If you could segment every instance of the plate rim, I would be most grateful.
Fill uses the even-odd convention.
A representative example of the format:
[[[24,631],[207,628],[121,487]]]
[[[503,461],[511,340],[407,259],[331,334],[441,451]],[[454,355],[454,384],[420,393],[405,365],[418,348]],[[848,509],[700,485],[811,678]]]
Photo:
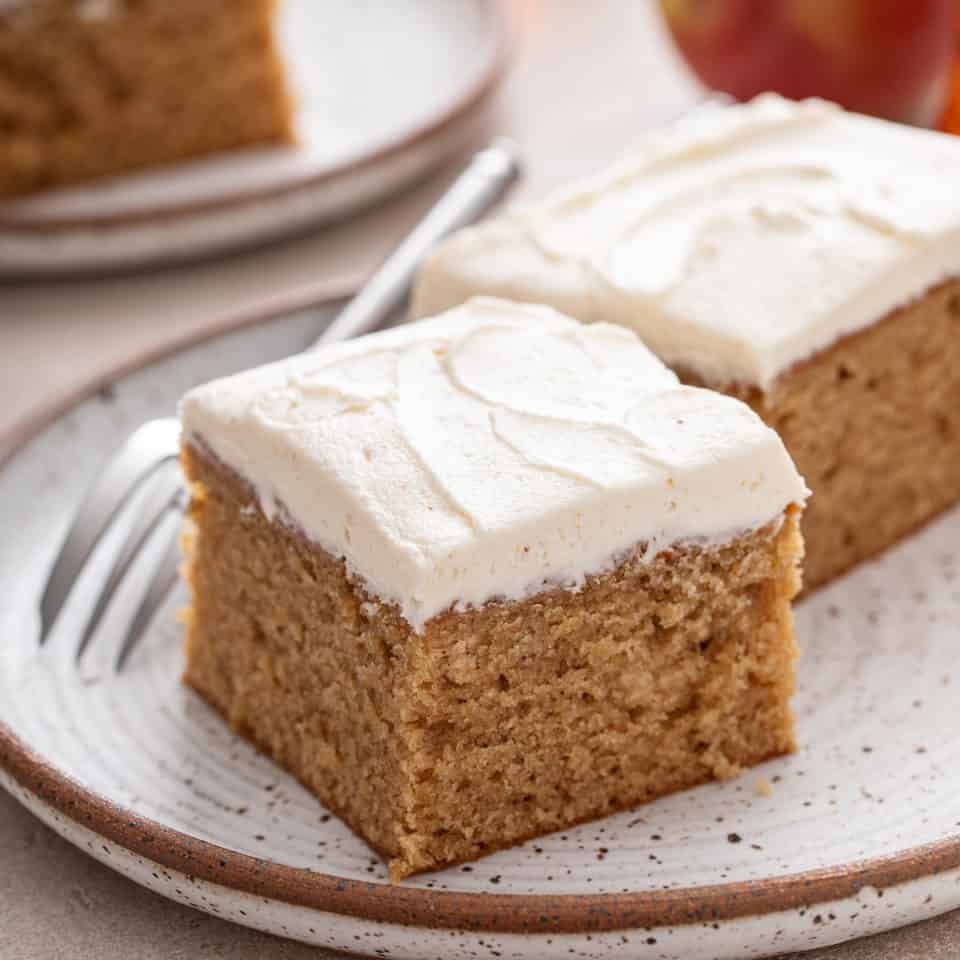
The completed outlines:
[[[379,145],[333,164],[316,173],[299,175],[281,183],[248,189],[237,189],[214,198],[193,200],[170,206],[147,205],[126,211],[98,216],[58,216],[31,220],[5,213],[0,205],[0,230],[9,236],[32,236],[79,230],[99,230],[168,223],[181,219],[242,209],[322,186],[377,166],[398,156],[439,135],[481,106],[492,97],[506,71],[511,52],[516,42],[516,29],[508,0],[477,0],[481,8],[489,11],[492,50],[489,59],[468,87],[457,96],[429,114],[423,120],[406,131],[381,141]]]
[[[148,818],[93,791],[34,751],[0,719],[0,768],[18,785],[50,809],[144,859],[235,891],[260,896],[280,903],[387,924],[501,934],[568,934],[606,932],[652,927],[673,927],[760,917],[847,899],[867,887],[882,890],[960,869],[960,832],[884,855],[774,877],[674,889],[602,893],[514,894],[445,890],[354,879],[251,856],[196,837]],[[267,323],[285,313],[335,300],[343,291],[328,289],[324,298],[284,298],[247,316],[234,317],[156,350],[144,352],[37,412],[14,430],[9,447],[0,451],[0,469],[13,460],[31,440],[64,414],[90,398],[103,384],[117,381],[198,344],[239,329]]]
[[[135,855],[164,867],[231,890],[289,905],[386,924],[504,934],[571,934],[685,926],[761,917],[848,899],[868,887],[881,891],[960,868],[960,837],[946,838],[892,854],[773,878],[673,889],[594,894],[508,894],[443,890],[353,879],[255,857],[206,841],[145,817],[86,788],[25,745],[7,725],[0,720],[0,767],[22,788],[47,807]]]

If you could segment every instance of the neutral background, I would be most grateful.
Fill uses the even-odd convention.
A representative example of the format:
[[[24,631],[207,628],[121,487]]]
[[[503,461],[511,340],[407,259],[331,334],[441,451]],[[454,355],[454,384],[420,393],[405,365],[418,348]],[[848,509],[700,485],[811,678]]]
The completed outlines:
[[[263,313],[283,299],[342,294],[355,287],[417,218],[451,175],[453,166],[416,189],[349,224],[264,250],[209,263],[110,280],[0,285],[0,460],[46,412],[110,379],[130,363]],[[513,67],[493,106],[489,129],[518,139],[527,163],[527,176],[516,197],[533,196],[610,158],[645,127],[671,119],[702,95],[673,54],[656,20],[653,0],[515,0],[516,44]],[[101,960],[169,960],[225,957],[303,960],[331,955],[253,933],[164,900],[136,886],[73,849],[0,792],[0,959],[5,960]],[[805,955],[813,960],[945,960],[960,957],[960,912],[897,932]]]

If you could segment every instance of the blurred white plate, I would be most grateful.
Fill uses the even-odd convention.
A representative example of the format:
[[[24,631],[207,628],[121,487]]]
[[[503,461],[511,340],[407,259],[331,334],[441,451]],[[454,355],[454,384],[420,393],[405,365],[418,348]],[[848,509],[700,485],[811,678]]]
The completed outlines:
[[[86,579],[47,648],[37,648],[37,601],[41,580],[82,488],[130,430],[147,418],[170,414],[181,392],[197,382],[290,353],[312,340],[327,309],[280,318],[178,353],[122,379],[114,390],[70,407],[52,424],[33,423],[31,437],[0,473],[0,783],[59,833],[106,864],[165,896],[240,923],[336,949],[406,960],[465,957],[699,960],[764,956],[827,944],[915,921],[960,906],[960,740],[957,736],[960,602],[960,511],[955,509],[893,550],[799,605],[796,617],[802,655],[796,701],[800,750],[727,782],[705,786],[503,851],[476,862],[390,886],[380,859],[299,785],[230,731],[181,681],[181,633],[174,614],[185,598],[179,589],[169,599],[121,676],[110,669],[131,594],[122,595],[78,668],[73,657]]]
[[[500,0],[282,0],[278,31],[297,105],[298,146],[247,149],[0,203],[0,275],[99,272],[193,257],[254,245],[348,215],[424,175],[468,140],[482,121],[482,109],[504,66],[507,41],[506,12]]]

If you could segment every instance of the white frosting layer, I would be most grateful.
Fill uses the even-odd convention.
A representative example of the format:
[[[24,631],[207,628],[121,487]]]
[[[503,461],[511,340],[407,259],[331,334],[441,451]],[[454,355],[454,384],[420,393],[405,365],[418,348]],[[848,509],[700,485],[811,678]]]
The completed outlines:
[[[669,130],[652,133],[618,163],[597,176],[557,192],[538,205],[460,232],[441,247],[420,273],[415,296],[414,315],[432,314],[481,293],[552,305],[582,320],[615,322],[631,328],[670,366],[690,368],[712,384],[747,383],[769,388],[780,373],[847,334],[865,327],[949,276],[960,273],[960,139],[851,114],[823,101],[792,102],[767,94],[746,105],[699,107]]]
[[[584,326],[549,309],[479,298],[441,316],[296,357],[202,386],[188,393],[180,405],[184,432],[254,485],[266,516],[274,517],[281,503],[290,521],[330,554],[345,557],[349,571],[380,599],[396,604],[415,629],[447,608],[528,596],[550,585],[578,586],[587,575],[608,569],[629,550],[646,541],[648,557],[679,540],[723,540],[773,520],[792,502],[802,501],[807,492],[779,438],[742,402],[712,392],[683,386],[629,331],[607,324]]]

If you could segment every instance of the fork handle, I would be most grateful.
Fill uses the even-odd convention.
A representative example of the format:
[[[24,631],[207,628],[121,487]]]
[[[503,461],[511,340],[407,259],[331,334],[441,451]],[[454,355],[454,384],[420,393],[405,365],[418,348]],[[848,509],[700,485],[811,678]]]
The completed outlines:
[[[434,246],[448,234],[479,219],[504,193],[520,174],[520,166],[515,145],[506,139],[497,139],[474,155],[462,173],[314,343],[313,348],[361,335],[377,328],[403,303],[409,292],[416,270]]]

